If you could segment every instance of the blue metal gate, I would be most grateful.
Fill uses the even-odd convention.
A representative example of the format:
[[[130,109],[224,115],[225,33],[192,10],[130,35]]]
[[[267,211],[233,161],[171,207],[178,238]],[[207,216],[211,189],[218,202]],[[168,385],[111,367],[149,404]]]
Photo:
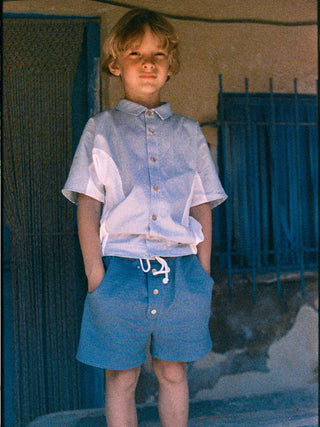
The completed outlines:
[[[232,278],[234,273],[252,274],[253,298],[256,299],[256,289],[257,275],[275,271],[277,279],[277,292],[281,294],[281,273],[288,271],[299,271],[301,275],[301,288],[303,296],[305,288],[305,271],[317,269],[318,241],[318,167],[317,100],[316,96],[298,94],[296,80],[294,84],[294,94],[279,94],[273,92],[272,78],[270,81],[270,93],[249,93],[247,79],[245,79],[245,93],[227,93],[223,91],[222,78],[220,75],[218,161],[221,179],[229,198],[215,213],[215,240],[219,248],[219,262],[222,267],[227,268],[230,294],[232,297]]]

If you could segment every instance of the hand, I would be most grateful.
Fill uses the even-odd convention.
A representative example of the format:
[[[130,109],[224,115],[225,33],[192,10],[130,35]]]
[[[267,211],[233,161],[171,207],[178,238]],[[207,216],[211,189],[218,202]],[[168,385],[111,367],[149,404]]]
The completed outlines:
[[[199,257],[198,257],[201,264],[203,268],[209,276],[210,274],[211,276],[211,269],[210,260],[204,259],[206,260],[204,260]]]
[[[199,251],[199,245],[198,247],[198,252],[197,256],[201,265],[208,275],[212,274],[211,273],[211,266],[210,253],[207,252],[202,250],[201,251],[202,247],[201,246]]]
[[[104,266],[103,265],[100,267],[95,269],[91,274],[87,276],[88,286],[88,292],[91,293],[95,291],[99,286],[104,278],[105,272]]]
[[[208,202],[202,204],[191,207],[190,211],[190,215],[195,219],[201,224],[202,230],[204,236],[204,240],[197,245],[197,255],[200,262],[202,266],[206,273],[210,275],[211,255],[212,233],[212,215],[210,205]]]

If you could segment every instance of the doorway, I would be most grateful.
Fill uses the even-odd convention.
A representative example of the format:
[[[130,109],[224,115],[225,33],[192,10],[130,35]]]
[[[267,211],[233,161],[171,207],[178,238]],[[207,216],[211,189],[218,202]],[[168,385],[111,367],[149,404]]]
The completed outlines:
[[[4,248],[7,254],[6,279],[3,284],[4,304],[4,328],[7,332],[5,344],[4,365],[4,414],[6,426],[24,425],[38,416],[46,413],[92,406],[91,385],[83,386],[85,372],[75,358],[82,308],[86,287],[77,236],[74,209],[61,195],[61,189],[67,177],[76,141],[90,115],[97,113],[99,109],[99,73],[100,29],[99,18],[77,18],[5,17],[3,21],[3,159],[2,167],[3,185],[3,200]]]

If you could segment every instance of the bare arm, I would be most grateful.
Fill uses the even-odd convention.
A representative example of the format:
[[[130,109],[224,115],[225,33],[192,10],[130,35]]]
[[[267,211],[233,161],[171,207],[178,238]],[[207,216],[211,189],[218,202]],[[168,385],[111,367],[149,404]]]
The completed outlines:
[[[200,223],[202,227],[202,231],[204,235],[204,240],[198,244],[197,248],[198,252],[197,255],[201,264],[207,273],[210,274],[211,266],[211,256],[212,234],[212,214],[209,202],[199,205],[190,208],[190,215]]]
[[[99,231],[100,227],[100,219],[102,204],[98,201],[92,198],[82,194],[79,194],[77,213],[78,225],[78,231],[81,249],[84,261],[85,271],[88,281],[88,289],[90,293],[100,284],[104,276],[105,271],[101,255],[101,248]]]

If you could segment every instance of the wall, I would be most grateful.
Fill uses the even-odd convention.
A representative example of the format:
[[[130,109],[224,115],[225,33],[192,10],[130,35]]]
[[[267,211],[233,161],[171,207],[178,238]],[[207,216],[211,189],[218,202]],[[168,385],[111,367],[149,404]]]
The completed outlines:
[[[177,29],[181,39],[181,72],[170,81],[163,92],[163,98],[172,104],[174,111],[185,114],[201,122],[215,119],[218,89],[218,73],[223,74],[225,91],[239,91],[244,89],[244,77],[248,78],[250,91],[268,91],[270,77],[274,78],[274,90],[281,92],[293,92],[293,78],[298,78],[298,91],[304,93],[315,93],[317,76],[317,25],[293,26],[294,27],[261,24],[211,23],[171,19]],[[178,1],[132,0],[121,3],[150,7],[156,10],[183,16],[190,15],[215,19],[224,18],[242,19],[247,18],[288,22],[315,22],[317,18],[317,0],[279,0],[267,3],[262,0],[233,1],[232,4],[226,0]],[[67,2],[50,0],[27,1],[29,0],[4,2],[3,12],[19,12],[57,14],[88,15],[102,16],[102,38],[104,38],[117,19],[129,9],[110,5],[100,2],[71,0]],[[103,81],[104,94],[103,101],[104,108],[114,105],[118,100],[121,89],[118,80],[104,76]]]
[[[268,91],[270,77],[274,82],[274,92],[293,92],[293,79],[298,78],[298,92],[303,93],[316,93],[317,67],[317,0],[278,0],[267,3],[263,0],[236,0],[232,2],[225,0],[189,0],[182,2],[175,0],[168,2],[164,0],[123,0],[122,4],[152,8],[158,11],[181,16],[188,16],[212,19],[250,19],[290,23],[299,22],[315,23],[312,25],[291,26],[250,23],[213,23],[188,20],[170,19],[181,37],[181,59],[182,65],[180,73],[169,81],[163,92],[162,99],[170,102],[175,112],[184,114],[203,123],[217,118],[217,98],[219,90],[218,74],[222,73],[225,91],[244,91],[244,77],[249,78],[249,91]],[[129,9],[96,1],[80,0],[70,0],[66,2],[61,0],[4,1],[3,12],[73,15],[100,16],[102,20],[102,41],[114,23]],[[121,86],[119,80],[102,75],[103,108],[113,107],[122,94]],[[213,151],[217,141],[215,131],[207,128],[204,132]]]
[[[318,275],[307,273],[306,278],[306,296],[301,298],[299,275],[289,274],[282,278],[283,296],[279,299],[276,290],[276,282],[269,276],[258,278],[257,302],[253,303],[250,296],[252,285],[249,277],[234,276],[234,290],[233,301],[229,302],[227,279],[222,279],[216,283],[212,305],[212,313],[210,321],[210,330],[213,342],[213,350],[200,360],[188,365],[189,390],[191,399],[222,399],[303,388],[318,381]],[[142,369],[137,398],[142,402],[155,402],[157,397],[157,385],[155,377],[151,370],[151,362],[150,358]]]

